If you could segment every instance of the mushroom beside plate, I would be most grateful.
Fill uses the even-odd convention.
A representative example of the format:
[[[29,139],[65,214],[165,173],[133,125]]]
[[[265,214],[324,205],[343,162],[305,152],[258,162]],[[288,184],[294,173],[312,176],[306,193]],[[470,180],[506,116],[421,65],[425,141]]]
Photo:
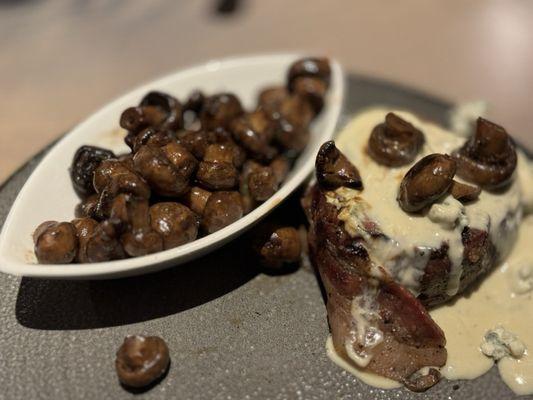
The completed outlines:
[[[258,91],[266,86],[284,82],[289,65],[303,55],[297,54],[274,54],[257,56],[225,59],[206,63],[174,73],[141,86],[108,104],[76,127],[61,139],[45,157],[29,178],[20,192],[4,224],[0,238],[0,271],[9,274],[56,279],[102,279],[144,274],[184,263],[214,250],[238,236],[264,217],[290,195],[312,173],[316,154],[321,144],[332,137],[340,115],[344,94],[344,76],[340,64],[330,59],[332,73],[331,82],[324,109],[311,126],[311,138],[305,150],[301,153],[280,189],[270,198],[251,212],[232,224],[214,233],[184,245],[154,254],[128,259],[90,264],[38,265],[33,252],[32,232],[43,221],[50,220],[67,221],[73,219],[75,206],[79,201],[70,181],[68,169],[74,154],[81,145],[93,145],[108,148],[119,154],[128,150],[123,140],[125,133],[118,125],[120,114],[127,107],[137,103],[149,90],[159,90],[183,99],[195,89],[200,89],[209,94],[224,91],[231,91],[239,97],[247,109],[252,108]]]

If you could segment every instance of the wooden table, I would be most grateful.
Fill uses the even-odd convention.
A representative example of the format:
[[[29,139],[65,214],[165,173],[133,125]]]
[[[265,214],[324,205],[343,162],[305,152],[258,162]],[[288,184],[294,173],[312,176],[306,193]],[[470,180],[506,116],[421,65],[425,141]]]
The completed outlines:
[[[179,68],[210,59],[230,55],[285,50],[304,50],[311,54],[324,54],[338,57],[349,71],[390,79],[458,102],[484,98],[490,105],[489,117],[502,124],[525,144],[533,147],[530,91],[533,83],[533,2],[519,1],[450,0],[445,2],[421,0],[388,1],[320,0],[243,0],[235,13],[227,15],[215,14],[215,1],[131,0],[102,1],[62,0],[10,0],[0,4],[0,181],[41,148],[103,104],[138,84]]]

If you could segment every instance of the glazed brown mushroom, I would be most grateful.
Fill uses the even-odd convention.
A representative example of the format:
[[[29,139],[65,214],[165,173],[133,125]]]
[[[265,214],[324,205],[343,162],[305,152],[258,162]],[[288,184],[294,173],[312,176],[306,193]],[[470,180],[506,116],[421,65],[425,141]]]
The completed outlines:
[[[275,86],[273,87],[266,88],[261,91],[258,97],[258,109],[259,109],[267,113],[267,115],[271,115],[279,111],[282,102],[289,96],[289,92],[285,87],[281,86]]]
[[[324,101],[327,90],[327,86],[325,82],[321,79],[312,77],[302,76],[294,79],[293,84],[293,92],[301,97],[305,98],[311,105],[315,114],[318,114],[322,109],[324,105]]]
[[[139,197],[146,198],[150,198],[150,188],[144,180],[135,172],[128,168],[126,163],[120,161],[115,159],[103,160],[94,172],[93,183],[94,187],[98,193],[102,193],[105,190],[110,192],[113,196],[119,193],[131,193]]]
[[[290,163],[286,156],[280,155],[273,160],[269,165],[272,169],[276,178],[277,184],[280,185],[285,179],[290,169]]]
[[[243,216],[243,207],[241,197],[238,192],[227,191],[213,192],[208,199],[204,210],[201,225],[205,232],[209,234],[215,232],[236,221]]]
[[[116,226],[107,220],[101,222],[95,227],[93,232],[86,239],[85,244],[85,252],[86,262],[92,263],[108,261],[125,258],[125,254],[119,239],[119,235]]]
[[[284,118],[287,122],[293,126],[293,130],[296,131],[299,129],[307,129],[315,115],[313,109],[308,101],[303,97],[299,95],[293,95],[288,97],[281,102],[279,112],[282,118]]]
[[[195,169],[198,161],[182,146],[176,143],[169,143],[168,145],[158,148],[151,146],[141,146],[133,158],[135,169],[150,185],[151,188],[157,193],[164,196],[179,196],[187,192],[189,185],[189,180]]]
[[[330,68],[326,59],[303,59],[293,64],[288,74],[288,87],[271,87],[262,91],[258,100],[258,106],[253,112],[245,112],[238,98],[232,93],[220,93],[207,97],[200,91],[192,92],[184,105],[171,95],[154,91],[148,93],[137,106],[126,109],[121,115],[120,124],[127,132],[125,141],[132,151],[115,157],[112,152],[92,146],[84,146],[78,150],[71,169],[73,183],[82,200],[75,210],[77,218],[72,222],[79,245],[75,256],[76,262],[99,262],[147,254],[194,240],[198,236],[198,224],[203,233],[212,233],[235,221],[273,195],[288,174],[293,159],[309,141],[309,125],[322,105],[325,91],[329,83]],[[163,197],[171,197],[183,203],[160,203]]]
[[[196,176],[197,181],[205,188],[211,190],[222,190],[231,189],[236,186],[238,179],[238,171],[232,163],[222,162],[218,162],[202,161],[199,166]]]
[[[277,190],[279,185],[278,183],[278,179],[272,168],[268,166],[259,166],[249,173],[248,178],[248,191],[253,200],[261,202],[266,200],[272,196]]]
[[[233,161],[236,167],[240,167],[247,157],[243,149],[238,146],[233,140],[230,132],[222,128],[218,128],[214,130],[206,132],[202,131],[186,131],[178,133],[177,138],[178,142],[182,145],[198,159],[205,159],[205,153],[208,146],[215,144],[231,147],[234,154]]]
[[[76,234],[76,230],[72,224],[67,222],[46,221],[38,226],[33,235],[35,253],[39,263],[44,264],[67,264],[73,261],[76,255],[78,248],[78,240]]]
[[[329,86],[331,75],[331,67],[327,58],[305,58],[298,60],[292,64],[288,72],[287,79],[287,86],[291,92],[294,90],[295,79],[302,77],[307,77],[316,78],[324,82],[327,88]]]
[[[204,161],[210,162],[221,163],[219,162],[232,164],[236,167],[240,167],[242,164],[242,160],[240,152],[236,148],[237,146],[231,143],[223,144],[215,143],[207,146],[204,156]]]
[[[211,192],[197,186],[193,186],[183,200],[186,206],[187,206],[194,212],[198,215],[202,216],[208,199],[211,195]]]
[[[175,131],[182,127],[182,112],[183,112],[181,103],[175,98],[168,94],[156,91],[152,91],[143,97],[139,105],[141,107],[155,107],[165,113],[165,119],[157,127],[163,130],[170,130]]]
[[[286,155],[292,158],[294,158],[305,148],[309,141],[310,137],[310,131],[306,128],[296,128],[286,120],[282,119],[278,119],[279,128],[276,132],[275,142],[284,150]]]
[[[487,120],[480,117],[477,121],[476,132],[459,150],[455,151],[452,155],[457,162],[457,175],[466,180],[484,188],[492,189],[496,189],[506,185],[510,182],[516,167],[517,157],[514,143],[504,128]]]
[[[479,196],[481,192],[481,188],[477,186],[470,185],[459,182],[454,180],[450,188],[450,192],[455,199],[460,201],[464,203],[476,200]]]
[[[99,194],[93,194],[88,197],[77,205],[75,209],[75,217],[80,218],[86,217],[93,218],[97,217],[97,210],[99,198]]]
[[[310,135],[309,130],[309,126],[314,114],[309,102],[297,95],[286,98],[281,104],[279,112],[273,115],[275,123],[275,140],[278,145],[287,152],[289,156],[294,157],[301,152],[308,143]]]
[[[293,263],[299,261],[302,249],[299,232],[294,227],[282,227],[273,231],[266,242],[262,246],[260,249],[260,255],[264,265],[273,268],[280,268],[285,263]]]
[[[101,162],[108,159],[115,158],[114,152],[95,146],[81,146],[74,155],[70,169],[70,175],[74,189],[79,196],[83,198],[95,193],[93,181],[94,172]]]
[[[328,141],[323,144],[319,150],[316,158],[315,167],[317,180],[321,188],[327,190],[334,190],[340,187],[346,187],[359,190],[363,190],[363,184],[358,170],[335,145],[335,141]]]
[[[395,114],[391,112],[385,116],[385,122],[377,125],[373,130],[370,136],[367,149],[370,156],[377,162],[383,165],[391,167],[399,167],[410,163],[414,160],[421,149],[425,141],[423,133],[412,125]]]
[[[251,113],[248,113],[234,120],[231,125],[231,130],[236,142],[241,145],[252,158],[262,161],[271,161],[278,153],[277,149],[270,145],[271,140],[275,134],[275,129],[277,129],[277,124],[273,121],[262,110],[258,110]]]
[[[198,159],[202,159],[204,157],[205,151],[207,147],[210,143],[207,133],[203,131],[184,131],[177,134],[177,141],[182,145]]]
[[[147,199],[137,198],[129,194],[120,194],[114,200],[111,209],[109,221],[119,226],[124,233],[120,236],[120,241],[126,254],[133,257],[140,256],[157,252],[163,250],[163,238],[158,232],[153,230],[150,223],[149,205]]]
[[[261,164],[253,160],[249,159],[243,165],[243,167],[239,177],[239,192],[241,196],[243,206],[244,214],[246,214],[253,210],[258,204],[256,200],[251,197],[248,184],[249,177],[252,172],[262,168]]]
[[[417,162],[405,175],[401,183],[398,195],[398,201],[402,209],[407,212],[416,212],[421,210],[434,202],[447,193],[453,182],[453,178],[456,171],[456,164],[453,158],[447,155],[441,154],[430,154]]]
[[[154,382],[163,376],[169,365],[170,361],[169,350],[164,340],[156,336],[149,336],[136,335],[126,337],[117,352],[115,364],[117,374],[120,382],[126,386],[136,388],[142,388]]]
[[[189,96],[187,100],[183,106],[184,111],[191,111],[195,113],[195,114],[199,114],[203,108],[206,98],[202,91],[198,90],[194,90]]]
[[[167,130],[160,130],[153,127],[149,127],[142,130],[137,134],[136,134],[131,142],[131,148],[134,153],[138,151],[140,147],[144,145],[148,145],[157,147],[161,147],[175,141],[175,136],[171,131]]]
[[[121,127],[131,132],[137,132],[142,129],[148,127],[159,127],[166,120],[166,113],[158,107],[152,106],[139,106],[135,107],[130,107],[123,111],[120,117],[120,121],[119,123]]]
[[[99,222],[91,218],[83,217],[85,218],[78,218],[74,219],[71,223],[75,227],[79,245],[75,260],[79,263],[86,263],[90,262],[90,261],[87,255],[87,244],[89,239],[94,232]]]
[[[194,156],[183,146],[174,141],[173,141],[161,147],[162,152],[181,176],[188,180],[194,173],[198,165],[198,162]]]
[[[199,221],[197,216],[188,208],[181,204],[173,202],[162,202],[150,206],[150,216],[151,226],[153,230],[162,236],[164,243],[164,249],[169,249],[192,241],[196,239],[198,233]]]
[[[243,113],[243,108],[238,98],[234,94],[228,93],[223,93],[215,95],[209,97],[205,100],[203,108],[201,112],[200,117],[203,129],[212,130],[218,127],[229,128],[231,121]]]

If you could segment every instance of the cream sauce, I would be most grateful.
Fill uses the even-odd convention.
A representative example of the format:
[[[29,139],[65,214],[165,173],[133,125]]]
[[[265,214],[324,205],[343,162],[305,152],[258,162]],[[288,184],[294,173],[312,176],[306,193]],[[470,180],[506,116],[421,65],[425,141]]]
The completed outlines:
[[[391,389],[398,388],[402,386],[399,382],[371,373],[365,371],[364,369],[358,368],[355,365],[348,362],[336,353],[331,336],[329,336],[326,342],[326,352],[331,361],[343,369],[355,376],[360,380],[365,383],[372,386],[384,389]]]
[[[486,230],[490,227],[491,238],[504,262],[467,295],[431,311],[431,315],[446,334],[448,358],[440,373],[448,379],[474,379],[488,371],[496,362],[482,353],[480,347],[486,332],[500,326],[513,333],[526,347],[525,354],[518,358],[507,356],[498,361],[497,365],[504,382],[517,394],[533,394],[533,360],[529,353],[533,351],[533,259],[528,253],[528,238],[533,235],[533,216],[526,217],[521,226],[518,241],[516,236],[522,215],[522,207],[527,211],[533,210],[533,169],[525,157],[519,152],[516,180],[506,192],[498,194],[482,191],[479,201],[471,205],[460,206],[447,196],[427,215],[408,215],[397,206],[396,195],[400,181],[410,166],[394,169],[380,166],[371,160],[364,150],[372,127],[383,121],[388,109],[372,109],[356,117],[341,133],[336,141],[337,145],[359,169],[366,189],[361,192],[343,188],[328,194],[328,200],[340,209],[339,218],[344,221],[346,230],[352,235],[365,234],[365,227],[360,223],[367,217],[378,224],[380,230],[394,240],[374,240],[371,251],[373,256],[402,284],[416,295],[419,282],[428,252],[423,249],[438,248],[443,241],[448,242],[454,269],[448,287],[450,295],[457,291],[463,249],[460,233],[465,225]],[[411,114],[394,111],[425,133],[427,143],[421,156],[434,152],[449,153],[465,140],[434,125],[419,120]],[[326,345],[331,360],[369,385],[386,389],[400,387],[399,383],[364,371],[343,359],[336,353],[330,336]]]
[[[533,235],[533,215],[525,218],[521,225],[518,241],[507,260],[497,268],[480,284],[479,288],[449,304],[440,307],[430,312],[434,320],[444,331],[447,341],[448,360],[446,364],[441,370],[442,375],[448,379],[474,379],[484,374],[493,366],[495,360],[484,355],[480,349],[484,336],[487,331],[500,325],[516,335],[526,346],[526,353],[520,359],[508,356],[501,359],[497,364],[500,373],[505,383],[517,394],[533,394],[533,354],[533,308],[533,290],[516,292],[515,288],[520,287],[520,283],[524,280],[521,271],[525,265],[533,266],[533,260],[530,254],[530,239]]]
[[[417,296],[423,270],[431,249],[439,249],[444,242],[449,246],[448,255],[452,264],[447,293],[451,295],[457,292],[462,271],[463,247],[461,233],[465,225],[489,231],[502,259],[507,255],[514,241],[521,214],[521,186],[518,179],[503,193],[482,192],[477,202],[453,209],[457,203],[450,195],[441,200],[441,209],[429,209],[431,219],[427,212],[419,214],[408,214],[399,207],[396,198],[401,180],[412,164],[399,168],[390,168],[376,163],[366,152],[368,137],[376,125],[383,122],[389,109],[374,108],[357,115],[341,132],[336,139],[337,146],[359,169],[365,189],[360,192],[343,188],[331,193],[328,200],[340,208],[339,218],[344,221],[348,233],[361,233],[360,221],[366,216],[370,221],[376,222],[379,228],[390,240],[380,238],[367,241],[375,262],[384,266],[395,279]],[[450,153],[462,145],[465,139],[406,112],[393,111],[424,132],[426,142],[416,161],[431,153]],[[450,220],[451,215],[456,215],[455,221]]]

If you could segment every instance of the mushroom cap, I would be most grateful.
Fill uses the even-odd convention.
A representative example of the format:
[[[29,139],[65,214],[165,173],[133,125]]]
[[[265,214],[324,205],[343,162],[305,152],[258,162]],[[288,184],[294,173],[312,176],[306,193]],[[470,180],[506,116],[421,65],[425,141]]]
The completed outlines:
[[[155,204],[150,207],[150,219],[152,229],[163,237],[164,247],[166,249],[172,248],[192,241],[196,239],[198,233],[199,223],[198,217],[186,206],[175,202],[161,202]]]
[[[169,350],[164,340],[156,336],[149,336],[135,335],[126,337],[123,343],[117,351],[115,365],[117,374],[121,383],[127,386],[138,388],[146,386],[155,381],[163,375],[169,366],[170,361]]]
[[[466,180],[487,189],[498,189],[510,183],[517,164],[517,158],[515,146],[511,137],[509,136],[504,128],[487,120],[480,117],[477,121],[476,132],[463,146],[452,154],[457,163],[457,175]]]
[[[147,106],[151,106],[156,107],[166,113],[166,119],[158,126],[162,129],[176,130],[182,127],[183,121],[183,108],[180,102],[174,97],[166,93],[155,91],[151,91],[143,97],[139,105],[142,107]]]
[[[76,234],[76,230],[72,224],[67,222],[46,221],[38,226],[33,235],[35,254],[40,264],[67,264],[73,261],[77,253],[78,247],[78,239]]]
[[[95,189],[93,185],[93,177],[96,169],[102,161],[109,159],[116,158],[113,152],[109,150],[94,146],[83,145],[77,150],[73,158],[69,171],[73,186],[77,194],[82,197],[85,197],[95,193]]]
[[[328,141],[323,144],[319,150],[316,158],[315,167],[317,180],[321,188],[328,190],[334,190],[340,187],[346,187],[361,190],[363,189],[363,184],[358,170],[335,145],[335,141]]]
[[[328,58],[307,57],[309,58],[303,58],[294,62],[290,67],[287,76],[287,88],[292,92],[294,88],[294,82],[297,77],[311,77],[321,79],[328,87],[331,79],[331,69]]]
[[[368,143],[367,151],[372,158],[377,162],[383,165],[391,167],[397,167],[409,164],[414,160],[425,142],[423,133],[408,122],[391,112],[386,115],[385,122],[377,125],[372,131]]]
[[[456,169],[456,164],[453,158],[448,155],[440,154],[435,153],[424,157],[411,167],[404,177],[401,183],[398,195],[398,201],[402,209],[407,212],[416,212],[431,204],[446,193],[452,184]]]

